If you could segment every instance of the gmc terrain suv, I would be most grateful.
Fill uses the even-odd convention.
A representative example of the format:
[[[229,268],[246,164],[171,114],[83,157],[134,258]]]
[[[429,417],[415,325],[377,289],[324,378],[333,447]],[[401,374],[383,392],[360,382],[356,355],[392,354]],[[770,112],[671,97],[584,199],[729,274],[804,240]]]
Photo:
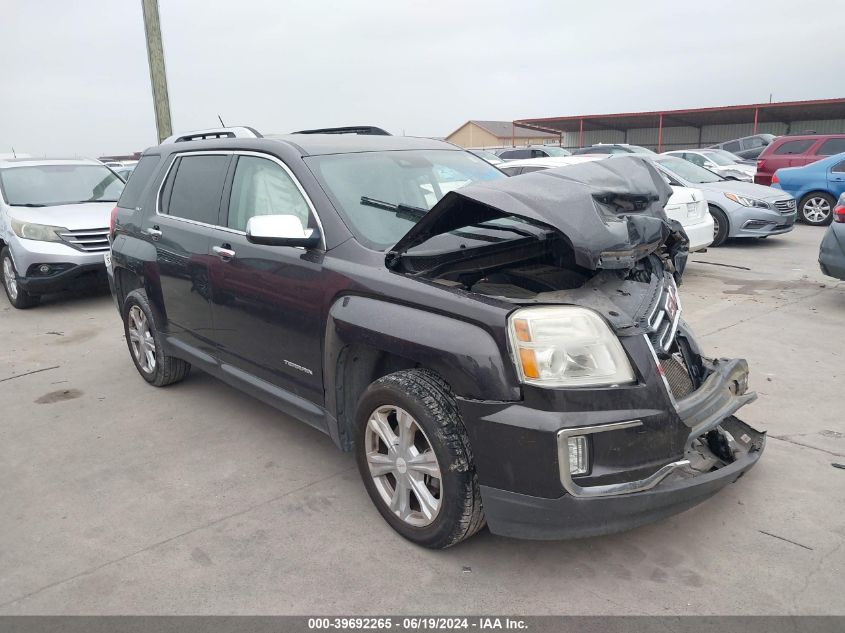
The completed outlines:
[[[43,294],[56,292],[86,281],[99,279],[105,285],[105,270],[103,255],[109,251],[108,229],[109,213],[125,185],[123,180],[107,167],[95,160],[18,158],[0,160],[0,264],[4,288],[10,302],[15,308],[24,309],[38,305]]]
[[[158,387],[180,381],[194,365],[328,434],[340,449],[354,451],[364,485],[382,517],[405,538],[433,549],[453,545],[488,525],[493,533],[524,538],[560,538],[603,534],[637,526],[689,508],[740,477],[758,461],[766,436],[733,417],[737,409],[757,396],[748,390],[745,360],[704,358],[683,319],[677,287],[687,256],[686,235],[662,210],[672,192],[651,164],[637,157],[588,163],[510,178],[483,160],[446,142],[402,137],[323,135],[171,143],[146,150],[113,213],[110,279],[133,363],[146,381]]]

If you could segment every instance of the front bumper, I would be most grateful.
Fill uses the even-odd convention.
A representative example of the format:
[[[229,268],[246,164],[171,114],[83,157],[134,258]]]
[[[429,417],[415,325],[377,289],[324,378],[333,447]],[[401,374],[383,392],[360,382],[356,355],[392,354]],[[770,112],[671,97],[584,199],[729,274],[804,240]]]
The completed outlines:
[[[62,291],[78,283],[96,279],[104,281],[105,268],[102,253],[90,253],[80,251],[61,242],[46,242],[19,238],[14,233],[8,236],[10,252],[18,274],[18,285],[27,292],[36,295]],[[45,264],[53,268],[54,272],[43,275],[37,272],[38,267]]]
[[[819,259],[820,268],[823,274],[845,281],[845,227],[842,227],[841,234],[841,238],[836,234],[839,230],[836,224],[831,224],[827,229],[820,246]]]
[[[765,436],[735,418],[731,418],[724,422],[740,435],[747,435],[754,450],[747,450],[733,462],[715,471],[694,475],[681,471],[649,490],[623,495],[583,498],[567,495],[554,499],[531,496],[489,487],[481,486],[483,505],[490,531],[499,535],[518,538],[539,539],[577,538],[615,533],[650,523],[694,507],[738,479],[756,464],[765,446]]]
[[[18,285],[29,294],[38,295],[58,292],[79,285],[87,283],[97,283],[104,284],[106,280],[105,273],[105,266],[101,263],[95,264],[75,265],[53,274],[42,276],[18,277]]]
[[[697,389],[681,392],[668,381],[654,356],[653,373],[647,362],[637,364],[645,372],[639,385],[601,390],[548,390],[540,399],[528,393],[524,403],[487,403],[457,400],[472,444],[487,521],[492,533],[527,538],[569,538],[604,534],[635,527],[690,508],[738,478],[755,464],[765,445],[765,436],[732,416],[741,407],[757,397],[747,390],[747,363],[740,359],[699,360],[706,376]],[[586,475],[570,476],[567,441],[570,436],[586,436],[591,467]],[[627,342],[629,354],[638,355],[639,336]]]
[[[776,210],[769,210],[750,207],[740,207],[738,204],[736,209],[732,210],[729,217],[731,227],[729,237],[743,238],[748,237],[761,237],[786,233],[793,230],[797,215],[795,210],[788,213],[782,213]]]

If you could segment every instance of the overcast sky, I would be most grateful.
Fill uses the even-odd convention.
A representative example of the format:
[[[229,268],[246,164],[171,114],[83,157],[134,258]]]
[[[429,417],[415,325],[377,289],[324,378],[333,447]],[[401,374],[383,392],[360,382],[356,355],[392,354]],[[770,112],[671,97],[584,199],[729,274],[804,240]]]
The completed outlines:
[[[344,124],[378,124],[396,134],[445,136],[468,119],[511,119],[734,104],[786,100],[845,97],[841,60],[844,8],[839,2],[803,0],[677,2],[488,0],[484,1],[321,0],[159,0],[174,131],[216,126],[219,113],[226,124],[251,125],[266,133]],[[0,154],[14,149],[35,155],[97,155],[132,152],[156,143],[140,0],[1,0],[0,5]]]

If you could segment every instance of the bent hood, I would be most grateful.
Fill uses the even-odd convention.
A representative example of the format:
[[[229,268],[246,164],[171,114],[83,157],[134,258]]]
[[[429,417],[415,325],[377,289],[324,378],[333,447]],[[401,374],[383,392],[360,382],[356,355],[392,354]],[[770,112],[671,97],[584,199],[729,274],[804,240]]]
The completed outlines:
[[[630,268],[640,259],[665,244],[678,272],[682,272],[685,264],[688,244],[681,225],[665,215],[664,207],[673,192],[658,171],[645,159],[638,157],[620,157],[611,161],[598,161],[545,170],[506,179],[469,185],[446,194],[387,254],[386,261],[389,268],[407,251],[436,235],[494,219],[516,216],[544,224],[560,231],[570,243],[578,266],[592,270]]]

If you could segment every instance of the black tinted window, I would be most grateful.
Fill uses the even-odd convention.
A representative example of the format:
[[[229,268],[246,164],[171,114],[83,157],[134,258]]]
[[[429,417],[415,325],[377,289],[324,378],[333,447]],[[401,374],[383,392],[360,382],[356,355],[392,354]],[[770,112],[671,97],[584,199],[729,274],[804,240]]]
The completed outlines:
[[[547,169],[547,167],[537,166],[524,166],[521,173],[524,174],[543,170]]]
[[[787,154],[800,154],[806,151],[814,142],[814,140],[810,139],[808,140],[795,140],[787,141],[775,149],[773,153],[778,155]]]
[[[156,155],[149,155],[141,158],[132,173],[133,176],[126,185],[119,200],[118,204],[121,208],[136,209],[140,204],[142,195],[148,183],[155,172],[160,160],[160,156]]]
[[[531,158],[531,150],[511,150],[500,153],[500,158],[507,159],[518,159]]]
[[[183,156],[175,167],[175,176],[172,176],[172,188],[170,187],[169,200],[163,209],[167,214],[178,217],[214,225],[218,224],[218,218],[222,189],[230,157],[222,155],[203,155],[201,156]]]
[[[817,152],[818,154],[827,156],[845,152],[845,138],[835,138],[824,141]]]
[[[509,176],[518,175],[522,173],[522,167],[509,167],[505,165],[500,167],[501,170]]]
[[[845,173],[845,161],[842,161],[833,166],[831,171],[837,173]]]

